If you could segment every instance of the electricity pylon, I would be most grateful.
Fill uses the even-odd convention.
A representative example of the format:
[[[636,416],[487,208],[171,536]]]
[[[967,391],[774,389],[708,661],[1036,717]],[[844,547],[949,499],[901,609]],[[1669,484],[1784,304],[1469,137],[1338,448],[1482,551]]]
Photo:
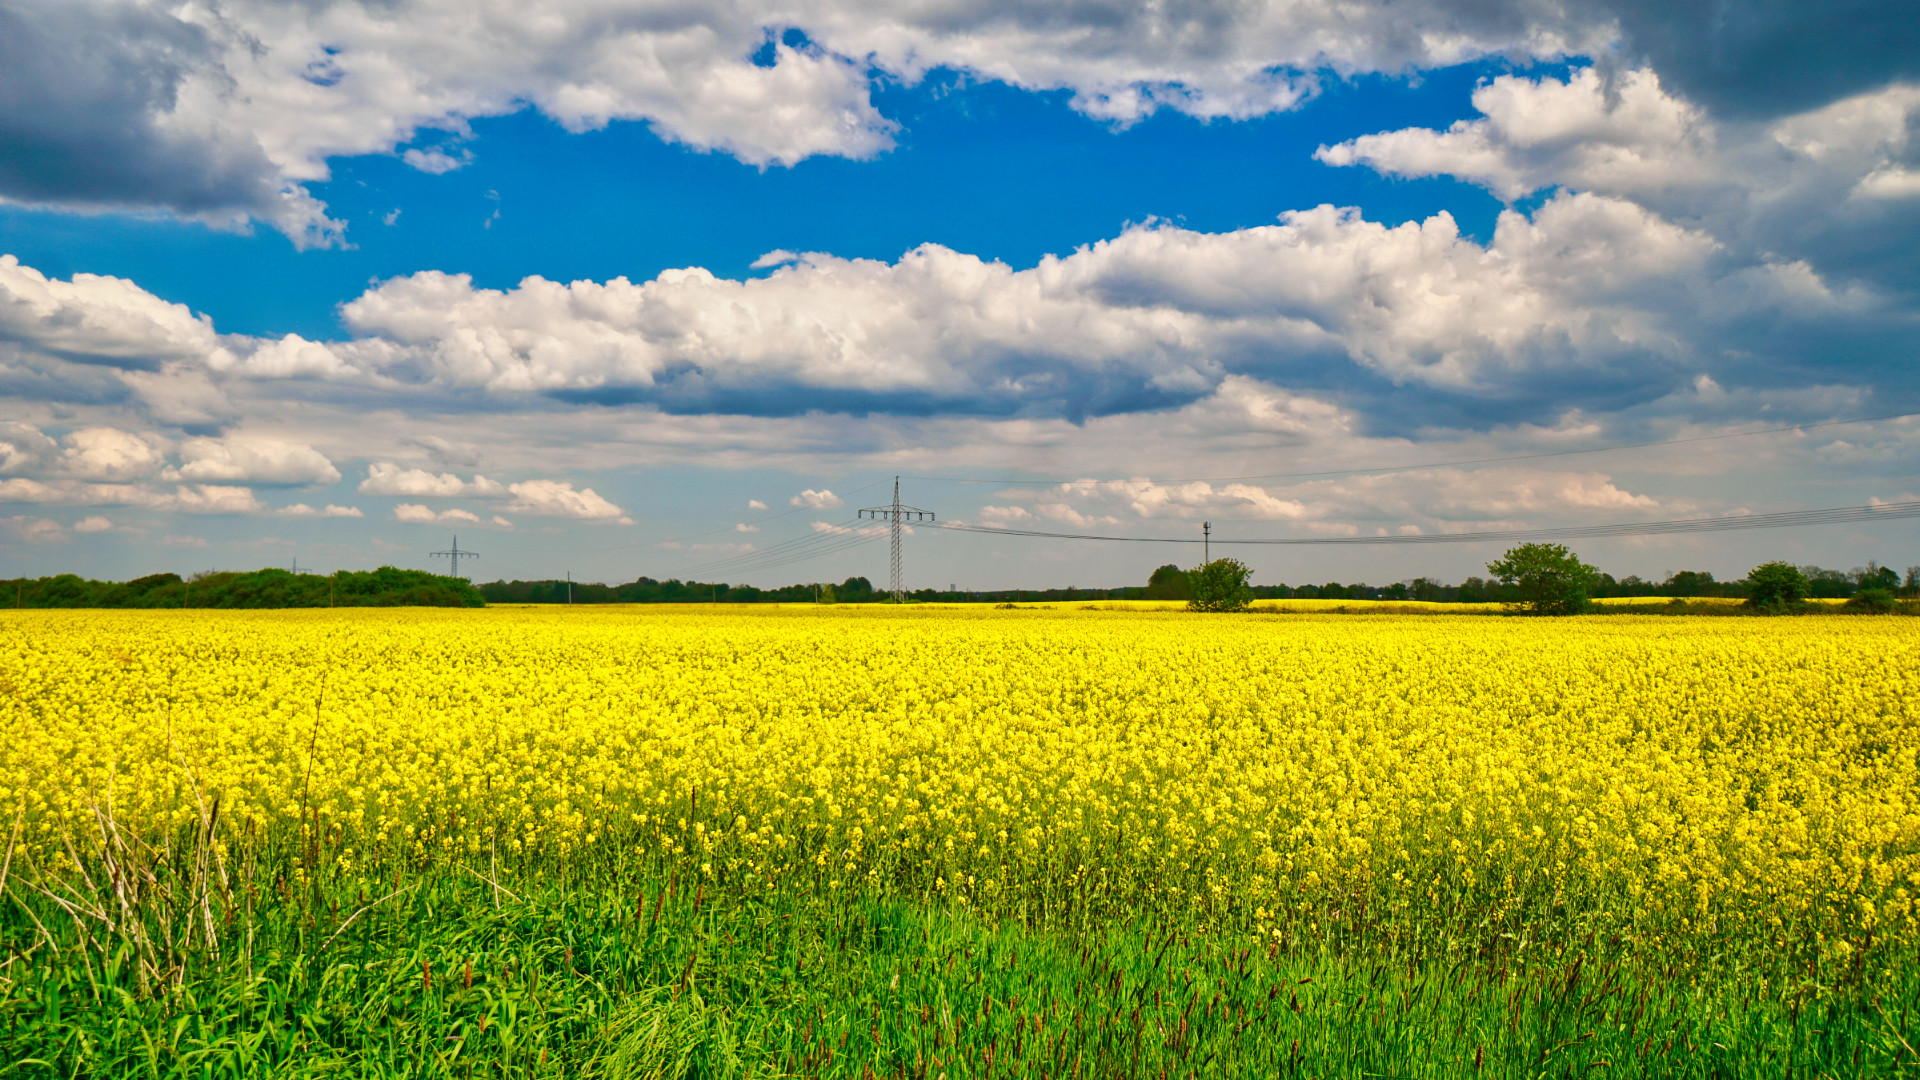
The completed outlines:
[[[891,568],[890,593],[895,603],[903,603],[905,599],[902,571],[902,523],[906,521],[937,521],[935,512],[904,505],[900,502],[899,476],[894,478],[894,495],[891,505],[858,510],[858,517],[888,521],[891,545]]]
[[[459,577],[459,564],[461,559],[477,559],[480,553],[458,549],[457,533],[454,537],[451,550],[430,553],[434,557],[450,557],[451,565],[450,576]]]

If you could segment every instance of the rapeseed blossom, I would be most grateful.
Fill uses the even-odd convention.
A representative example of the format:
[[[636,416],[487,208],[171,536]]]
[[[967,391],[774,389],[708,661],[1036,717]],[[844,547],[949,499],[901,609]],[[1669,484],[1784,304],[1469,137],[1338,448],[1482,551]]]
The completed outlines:
[[[640,860],[729,888],[863,889],[1028,914],[1177,908],[1291,935],[1384,920],[1416,936],[1434,927],[1553,927],[1655,942],[1740,941],[1920,941],[1920,623],[1902,619],[1696,619],[1629,615],[1569,620],[1260,614],[1227,619],[1157,611],[807,608],[0,613],[0,696],[8,705],[0,756],[0,800],[17,815],[24,858],[58,859],[64,835],[91,827],[96,808],[153,831],[185,826],[217,798],[226,845],[298,835],[304,871],[373,878],[432,863]]]

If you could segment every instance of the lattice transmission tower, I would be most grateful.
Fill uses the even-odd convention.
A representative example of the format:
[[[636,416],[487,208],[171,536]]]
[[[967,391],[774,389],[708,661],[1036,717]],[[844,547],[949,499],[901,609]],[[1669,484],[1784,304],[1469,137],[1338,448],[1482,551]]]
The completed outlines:
[[[858,510],[858,516],[862,519],[886,520],[889,524],[891,547],[891,568],[890,593],[895,603],[904,602],[905,596],[902,569],[902,523],[908,521],[937,521],[935,512],[904,505],[900,501],[899,477],[895,476],[893,500],[890,505]]]
[[[445,551],[431,552],[432,557],[449,557],[451,564],[450,576],[461,577],[459,568],[460,560],[465,559],[475,559],[479,558],[479,553],[473,551],[459,549],[456,534],[453,539],[452,549]]]

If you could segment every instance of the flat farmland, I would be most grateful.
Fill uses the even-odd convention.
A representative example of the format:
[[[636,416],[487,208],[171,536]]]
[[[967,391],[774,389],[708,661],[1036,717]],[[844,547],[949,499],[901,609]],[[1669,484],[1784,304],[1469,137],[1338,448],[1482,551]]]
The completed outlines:
[[[570,609],[0,613],[0,692],[7,704],[0,782],[9,825],[1,1030],[18,1075],[1360,1075],[1653,1075],[1912,1074],[1920,998],[1920,628],[1912,619],[1599,616],[1565,619],[1081,609],[653,607]]]

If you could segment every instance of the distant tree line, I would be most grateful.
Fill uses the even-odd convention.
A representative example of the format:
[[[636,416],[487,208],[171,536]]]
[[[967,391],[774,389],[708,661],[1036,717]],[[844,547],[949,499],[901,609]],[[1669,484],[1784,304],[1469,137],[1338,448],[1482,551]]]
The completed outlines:
[[[569,584],[566,580],[498,581],[475,586],[463,579],[383,566],[374,571],[340,571],[330,575],[298,574],[274,567],[250,572],[207,572],[184,579],[173,573],[154,574],[124,582],[102,582],[71,575],[0,580],[0,606],[31,608],[261,608],[391,606],[483,606],[487,603],[568,604]],[[839,583],[808,583],[772,588],[670,579],[662,581],[643,576],[625,584],[571,582],[571,602],[578,604],[633,603],[871,603],[888,599],[865,576],[850,577]],[[1237,578],[1232,593],[1245,599],[1328,599],[1520,604],[1528,600],[1523,585],[1471,575],[1455,585],[1424,576],[1385,585],[1350,583],[1247,585]],[[920,602],[1046,603],[1109,600],[1195,600],[1191,572],[1169,563],[1154,570],[1144,586],[977,590],[923,588],[909,592],[908,599]],[[1779,563],[1806,584],[1788,589],[1805,599],[1920,598],[1920,566],[1909,567],[1904,574],[1871,562],[1848,572]],[[1706,571],[1679,571],[1658,582],[1597,572],[1587,581],[1586,597],[1721,597],[1754,600],[1752,580],[1719,581]]]
[[[1519,603],[1525,599],[1521,585],[1501,583],[1498,579],[1469,576],[1457,584],[1446,584],[1434,578],[1420,577],[1385,585],[1350,583],[1250,585],[1252,599],[1316,599],[1418,601],[1437,603]],[[1620,579],[1603,572],[1595,574],[1586,595],[1592,598],[1639,597],[1718,597],[1746,599],[1750,593],[1748,580],[1718,581],[1709,571],[1679,571],[1656,583],[1632,574]],[[1873,562],[1846,572],[1809,565],[1795,568],[1808,580],[1808,599],[1846,599],[1866,590],[1883,590],[1905,598],[1920,598],[1920,566],[1908,567],[1904,575]],[[1187,571],[1170,564],[1156,568],[1144,588],[1107,590],[1114,599],[1190,600],[1192,595]]]
[[[621,603],[647,603],[868,602],[879,598],[867,577],[850,577],[840,583],[809,583],[769,589],[715,582],[682,581],[675,579],[660,581],[644,576],[623,585],[549,580],[529,581],[499,581],[477,585],[478,592],[489,603],[586,604]]]
[[[0,581],[0,606],[43,609],[76,608],[147,608],[238,609],[393,606],[484,607],[481,593],[463,579],[386,566],[372,571],[340,571],[330,575],[298,574],[277,567],[248,572],[209,572],[184,579],[173,573],[154,574],[124,582],[96,581],[69,574],[33,579],[19,578]]]

